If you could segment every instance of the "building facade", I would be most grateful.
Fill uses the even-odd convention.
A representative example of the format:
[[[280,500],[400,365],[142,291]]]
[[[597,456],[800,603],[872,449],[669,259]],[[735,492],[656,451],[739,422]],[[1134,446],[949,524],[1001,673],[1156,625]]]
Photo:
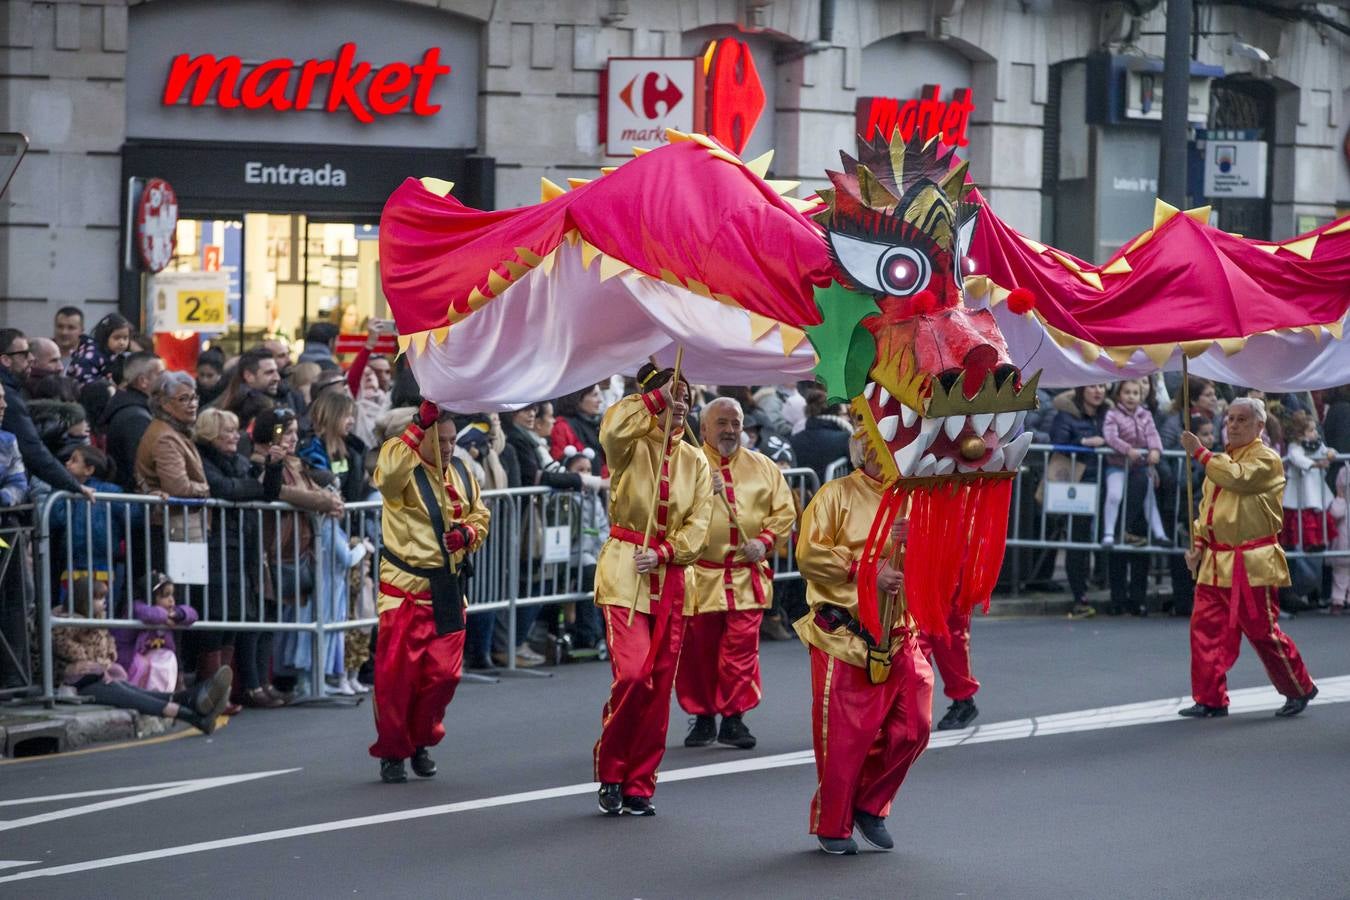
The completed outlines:
[[[974,176],[997,213],[1022,232],[1098,261],[1149,224],[1157,174],[1157,108],[1164,7],[1153,2],[1013,0],[336,0],[319,5],[292,0],[9,0],[0,11],[0,131],[26,132],[32,145],[0,205],[0,322],[45,335],[59,306],[81,305],[91,322],[115,308],[139,316],[145,304],[143,276],[125,271],[128,180],[141,175],[165,178],[180,197],[177,268],[229,271],[229,317],[238,335],[330,318],[350,332],[366,317],[386,314],[378,282],[376,228],[383,197],[405,176],[434,176],[456,183],[455,195],[470,205],[499,208],[539,202],[538,179],[590,178],[621,160],[604,155],[605,66],[612,57],[697,57],[711,41],[735,36],[749,47],[766,101],[743,155],[774,149],[773,177],[802,181],[805,196],[854,142],[861,114],[925,100],[959,132]],[[1262,144],[1262,196],[1219,200],[1219,224],[1255,236],[1283,238],[1330,219],[1350,204],[1345,115],[1350,103],[1350,13],[1323,4],[1322,21],[1277,19],[1248,8],[1198,2],[1192,118],[1205,133]],[[1196,148],[1195,202],[1202,203],[1204,158]]]

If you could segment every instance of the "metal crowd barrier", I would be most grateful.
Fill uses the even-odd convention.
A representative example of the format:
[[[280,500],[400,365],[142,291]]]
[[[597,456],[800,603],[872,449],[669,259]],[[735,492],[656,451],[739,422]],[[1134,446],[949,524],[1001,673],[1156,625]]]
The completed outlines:
[[[193,606],[199,621],[181,631],[274,631],[283,636],[273,652],[281,672],[289,659],[305,661],[312,697],[324,696],[325,664],[342,657],[334,642],[347,630],[372,628],[378,620],[373,608],[361,609],[347,585],[346,546],[354,540],[368,539],[377,559],[381,546],[380,501],[348,502],[340,520],[305,512],[282,503],[229,503],[218,500],[163,499],[147,495],[96,494],[92,504],[79,495],[55,492],[40,509],[37,522],[38,595],[49,601],[37,604],[42,698],[54,702],[57,676],[52,667],[52,629],[65,627],[146,630],[136,615],[136,604],[150,602],[153,571],[166,571],[176,582],[176,602]],[[488,538],[473,559],[474,576],[467,582],[468,614],[505,610],[511,648],[517,645],[514,614],[517,607],[592,599],[594,570],[586,555],[598,552],[600,535],[586,535],[584,506],[591,498],[583,493],[536,487],[483,492],[482,498],[492,517]],[[783,473],[802,507],[820,485],[811,469],[792,469]],[[799,578],[792,552],[772,558],[776,580]],[[307,595],[302,588],[303,569],[310,566],[315,580]],[[110,585],[101,609],[97,608],[98,581]],[[508,653],[509,668],[515,669],[515,653]],[[374,574],[367,559],[362,570]]]
[[[33,506],[5,507],[4,517],[0,522],[0,700],[35,693],[30,656],[35,588],[32,576],[32,547],[33,527],[30,523]]]

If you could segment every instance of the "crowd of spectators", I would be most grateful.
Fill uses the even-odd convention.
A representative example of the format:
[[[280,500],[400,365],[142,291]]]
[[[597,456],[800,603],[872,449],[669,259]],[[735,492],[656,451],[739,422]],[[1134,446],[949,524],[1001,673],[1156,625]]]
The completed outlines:
[[[309,633],[247,628],[254,621],[339,622],[373,617],[379,518],[359,503],[378,499],[370,479],[381,442],[400,434],[422,397],[406,365],[376,352],[385,326],[374,323],[365,346],[344,369],[334,353],[336,330],[329,322],[312,325],[299,352],[272,336],[234,356],[218,345],[199,352],[195,375],[166,369],[151,340],[114,313],[87,329],[78,308],[60,310],[50,339],[0,329],[0,512],[7,526],[32,522],[32,508],[56,490],[75,498],[52,506],[52,546],[66,549],[50,562],[54,596],[37,599],[73,617],[135,619],[155,628],[130,634],[143,651],[175,651],[183,676],[168,684],[162,653],[137,668],[156,675],[142,684],[111,656],[97,629],[64,629],[54,656],[57,677],[75,692],[204,725],[220,697],[222,669],[236,673],[219,711],[277,707],[306,696],[317,672],[328,694],[351,695],[368,692],[374,637],[363,629],[329,632],[324,658],[316,659]],[[1017,510],[1024,534],[1083,545],[1063,552],[1074,616],[1095,615],[1090,590],[1109,583],[1112,612],[1148,613],[1148,578],[1161,566],[1172,579],[1172,610],[1184,613],[1192,585],[1177,548],[1187,543],[1183,470],[1173,455],[1185,426],[1211,445],[1222,445],[1224,407],[1237,395],[1261,397],[1269,412],[1265,438],[1287,457],[1285,544],[1299,550],[1346,547],[1346,470],[1333,464],[1335,452],[1350,452],[1350,387],[1309,395],[1265,395],[1191,379],[1191,422],[1183,422],[1178,381],[1158,377],[1056,392],[1045,389],[1026,426],[1054,451],[1029,455]],[[558,575],[542,558],[543,529],[566,521],[575,534],[568,563],[583,590],[593,582],[596,555],[608,532],[604,495],[609,474],[598,433],[604,410],[636,386],[618,376],[562,397],[540,400],[507,414],[465,412],[457,416],[453,452],[487,490],[542,487],[567,494],[566,502],[528,507],[519,541],[521,591],[548,594]],[[743,445],[766,454],[781,467],[810,469],[821,482],[846,470],[851,420],[815,381],[791,386],[700,386],[691,399],[690,436],[705,405],[716,397],[733,397],[744,410]],[[465,662],[468,669],[539,666],[558,650],[604,658],[604,632],[591,602],[517,606],[513,623],[505,611],[469,612]],[[0,632],[17,654],[0,653],[0,690],[24,683],[32,612],[8,584],[0,586]],[[1325,604],[1338,613],[1350,600],[1350,571],[1297,558],[1295,583],[1284,600],[1289,607]],[[166,548],[174,543],[207,544],[212,577],[205,585],[171,583]],[[1100,484],[1094,515],[1047,514],[1048,487],[1057,482]],[[1009,553],[1018,583],[1055,589],[1056,551]],[[803,604],[800,582],[785,581],[761,630],[767,639],[790,639],[787,626]],[[283,501],[290,509],[267,511],[175,503],[209,498],[239,505]],[[118,493],[148,495],[161,503],[116,502]],[[237,631],[199,625],[220,621],[243,623]]]

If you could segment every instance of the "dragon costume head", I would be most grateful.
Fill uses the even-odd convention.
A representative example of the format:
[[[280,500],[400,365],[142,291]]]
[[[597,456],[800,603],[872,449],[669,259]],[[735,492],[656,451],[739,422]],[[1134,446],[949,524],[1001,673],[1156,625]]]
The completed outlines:
[[[891,523],[902,513],[910,518],[905,564],[906,600],[919,625],[941,633],[947,610],[987,602],[1003,558],[1011,483],[1033,436],[1022,429],[1026,412],[1036,406],[1036,375],[1025,381],[990,310],[966,307],[962,287],[963,265],[981,207],[967,199],[975,188],[966,182],[967,163],[952,167],[952,150],[939,154],[936,143],[905,142],[898,134],[890,141],[861,141],[858,159],[841,152],[843,171],[827,173],[834,188],[818,192],[827,209],[813,216],[822,228],[834,266],[835,283],[815,291],[822,324],[807,329],[819,359],[817,371],[836,401],[849,402],[868,466],[887,486],[861,561],[864,574],[877,568]],[[874,577],[860,575],[860,624],[873,639],[872,679],[884,680],[889,668],[889,642],[882,639],[894,615],[889,598],[877,598]]]
[[[890,142],[861,142],[858,160],[841,152],[844,172],[828,172],[833,188],[819,193],[829,207],[814,218],[824,228],[838,283],[816,293],[824,325],[808,330],[820,360],[818,371],[836,400],[849,404],[884,481],[1015,472],[1031,439],[1021,431],[1025,413],[1036,405],[1035,375],[1025,383],[990,310],[965,307],[961,287],[962,267],[981,207],[967,199],[975,187],[966,182],[966,162],[952,168],[952,151],[939,153],[935,142],[906,144],[898,135]]]

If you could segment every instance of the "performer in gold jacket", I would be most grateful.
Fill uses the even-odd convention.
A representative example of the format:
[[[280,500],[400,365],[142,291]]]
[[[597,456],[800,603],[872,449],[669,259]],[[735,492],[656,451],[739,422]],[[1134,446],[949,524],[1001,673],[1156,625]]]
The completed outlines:
[[[425,400],[401,436],[389,440],[382,446],[373,480],[382,497],[382,550],[378,602],[379,625],[375,672],[374,709],[377,739],[368,752],[381,761],[381,779],[389,784],[407,781],[404,759],[411,757],[413,771],[422,778],[436,775],[436,766],[426,750],[444,738],[443,718],[462,675],[465,591],[470,553],[480,548],[488,533],[489,515],[472,474],[452,457],[457,432],[452,416]]]
[[[686,747],[706,746],[716,742],[743,749],[754,748],[756,741],[741,717],[760,702],[759,636],[764,610],[773,604],[773,571],[767,557],[786,539],[797,519],[791,493],[779,467],[765,455],[741,447],[743,416],[740,405],[732,398],[720,397],[705,405],[700,422],[704,453],[711,468],[714,496],[706,546],[691,572],[692,588],[687,591],[685,632],[675,689],[682,710],[696,717],[685,740]],[[722,715],[720,730],[714,717]]]
[[[1291,584],[1287,562],[1277,538],[1282,526],[1282,500],[1285,478],[1280,455],[1260,440],[1268,412],[1260,401],[1242,397],[1231,404],[1226,416],[1227,453],[1210,453],[1189,430],[1182,435],[1182,446],[1206,469],[1202,497],[1196,521],[1192,525],[1193,545],[1186,558],[1197,583],[1190,626],[1192,658],[1190,671],[1195,705],[1179,712],[1182,716],[1204,718],[1228,715],[1227,672],[1237,660],[1243,633],[1255,649],[1276,689],[1287,698],[1276,716],[1289,717],[1300,713],[1318,692],[1294,643],[1278,626],[1278,588]]]
[[[855,826],[871,846],[890,851],[895,846],[883,823],[909,768],[928,745],[932,716],[933,673],[922,652],[914,623],[905,609],[898,543],[903,544],[906,522],[897,518],[884,548],[876,579],[878,594],[891,594],[895,612],[888,635],[889,675],[878,685],[869,677],[869,645],[859,632],[857,583],[859,563],[883,490],[875,458],[856,436],[849,449],[862,468],[822,486],[803,513],[797,548],[798,567],[807,584],[808,613],[793,626],[810,648],[812,691],[812,732],[819,786],[810,806],[810,831],[827,854],[855,854],[857,847],[851,836]]]
[[[602,715],[602,733],[594,748],[595,779],[600,782],[599,807],[604,814],[654,815],[653,797],[657,770],[664,753],[671,695],[683,632],[686,566],[697,560],[706,540],[712,497],[708,462],[698,449],[682,440],[690,390],[683,380],[672,386],[673,372],[647,364],[637,374],[643,394],[628,396],[605,412],[600,435],[611,477],[610,532],[597,560],[595,597],[604,619],[613,675],[610,696]],[[654,499],[656,503],[655,527],[645,547],[644,534]],[[663,447],[664,417],[668,410],[673,420],[669,439]]]

